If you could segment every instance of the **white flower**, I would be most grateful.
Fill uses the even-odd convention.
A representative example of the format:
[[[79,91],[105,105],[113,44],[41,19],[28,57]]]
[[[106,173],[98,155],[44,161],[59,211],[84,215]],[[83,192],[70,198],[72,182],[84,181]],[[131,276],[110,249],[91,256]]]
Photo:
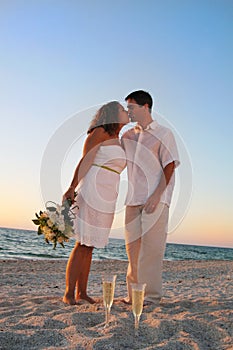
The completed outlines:
[[[58,222],[60,223],[64,223],[64,215],[60,214],[58,217]]]
[[[57,216],[55,212],[51,212],[49,215],[49,218],[53,224],[56,224],[57,220]]]
[[[58,204],[57,205],[56,210],[58,214],[61,214],[62,208],[62,206]]]
[[[53,241],[55,250],[56,246],[56,242],[61,243],[69,241],[69,237],[73,236],[73,226],[72,221],[69,216],[69,209],[68,204],[62,205],[56,204],[52,202],[54,206],[50,207],[47,207],[44,212],[40,211],[38,216],[36,212],[36,218],[32,221],[37,225],[39,225],[38,234],[43,233],[46,241]],[[63,213],[67,213],[64,217]]]
[[[55,224],[50,220],[52,219],[48,219],[47,224],[50,228],[51,227]]]
[[[65,230],[65,224],[63,223],[59,223],[58,226],[58,230],[62,232]]]
[[[73,234],[73,227],[69,225],[66,225],[66,229],[65,232],[64,232],[67,237],[71,237]]]

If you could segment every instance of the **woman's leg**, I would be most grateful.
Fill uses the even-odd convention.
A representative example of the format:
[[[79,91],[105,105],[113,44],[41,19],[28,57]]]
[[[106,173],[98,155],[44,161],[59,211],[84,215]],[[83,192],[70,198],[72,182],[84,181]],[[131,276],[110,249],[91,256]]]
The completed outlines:
[[[89,273],[91,264],[93,247],[90,247],[76,243],[76,244],[72,251],[67,264],[66,273],[66,290],[62,301],[70,305],[77,304],[74,295],[75,290],[75,286],[77,286],[76,295],[76,300],[84,299],[91,303],[96,302],[92,298],[88,297],[86,292]]]
[[[65,293],[62,301],[68,304],[71,305],[77,304],[76,303],[74,296],[75,286],[80,274],[80,262],[82,258],[80,249],[81,245],[77,242],[71,253],[67,264],[66,271],[66,288]]]
[[[90,269],[92,258],[93,247],[90,247],[83,245],[79,247],[82,249],[82,260],[80,266],[80,278],[77,279],[76,286],[76,300],[84,299],[85,300],[92,304],[95,303],[94,299],[90,298],[87,294],[87,286]]]

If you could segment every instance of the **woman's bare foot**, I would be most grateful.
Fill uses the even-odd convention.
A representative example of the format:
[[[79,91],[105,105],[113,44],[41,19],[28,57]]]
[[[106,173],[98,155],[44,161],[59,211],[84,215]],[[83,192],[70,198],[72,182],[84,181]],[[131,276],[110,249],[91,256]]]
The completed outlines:
[[[76,304],[76,300],[73,298],[69,297],[65,295],[64,296],[62,300],[63,302],[69,305],[75,305]]]
[[[76,297],[76,302],[83,300],[87,301],[88,303],[93,304],[97,302],[92,298],[90,297],[86,294],[84,295],[79,295],[77,299]]]

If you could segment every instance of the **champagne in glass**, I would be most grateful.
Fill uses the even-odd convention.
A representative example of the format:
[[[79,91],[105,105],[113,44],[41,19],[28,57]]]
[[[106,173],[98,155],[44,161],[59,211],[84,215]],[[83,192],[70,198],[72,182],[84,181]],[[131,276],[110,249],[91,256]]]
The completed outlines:
[[[143,308],[144,296],[146,284],[137,283],[133,283],[132,285],[131,283],[132,293],[132,310],[134,315],[135,321],[135,335],[138,335],[139,322],[140,318]]]
[[[110,310],[113,302],[114,296],[115,287],[116,275],[112,275],[114,276],[105,276],[103,279],[103,301],[105,309],[105,327],[108,326],[109,322]]]

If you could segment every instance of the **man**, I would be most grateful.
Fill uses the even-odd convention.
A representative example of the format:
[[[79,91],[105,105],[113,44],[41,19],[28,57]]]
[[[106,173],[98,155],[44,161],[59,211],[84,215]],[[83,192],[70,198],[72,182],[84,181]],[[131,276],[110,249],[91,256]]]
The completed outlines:
[[[129,116],[132,122],[137,122],[136,127],[125,132],[122,137],[122,144],[125,150],[127,159],[128,182],[129,186],[126,201],[125,229],[126,249],[129,261],[127,273],[127,284],[128,296],[124,301],[130,304],[132,299],[131,283],[146,283],[145,300],[152,303],[156,303],[162,298],[162,265],[166,244],[169,210],[174,184],[174,170],[179,164],[178,152],[175,140],[171,130],[158,124],[151,116],[151,110],[153,102],[149,93],[139,90],[131,93],[124,99],[127,101]]]

